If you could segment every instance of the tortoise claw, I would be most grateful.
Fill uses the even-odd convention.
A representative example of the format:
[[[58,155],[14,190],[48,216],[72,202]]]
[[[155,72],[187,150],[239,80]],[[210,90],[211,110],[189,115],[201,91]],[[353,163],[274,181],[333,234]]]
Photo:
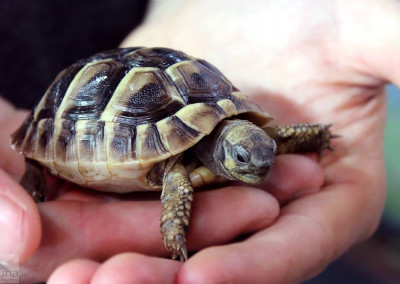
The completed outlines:
[[[179,255],[180,259],[181,262],[185,262],[187,259],[187,251],[185,243],[186,242],[185,237],[181,234],[179,234],[175,236],[176,246],[175,245],[176,250],[174,253],[174,254]]]
[[[47,201],[47,197],[43,194],[41,192],[35,191],[32,194],[32,198],[34,199],[35,203],[39,203]]]
[[[342,135],[330,134],[329,139],[333,139],[342,138]]]
[[[329,139],[333,139],[342,138],[342,135],[339,135],[331,133],[329,129],[334,125],[331,123],[326,125],[325,126],[325,130],[327,130],[329,135],[328,137]]]
[[[188,261],[186,260],[188,259],[186,246],[187,245],[183,244],[180,249],[180,253],[179,254],[181,263],[182,262]]]
[[[172,259],[176,259],[179,255],[179,258],[181,262],[185,262],[188,258],[186,244],[185,246],[186,240],[184,234],[180,233],[174,234],[176,233],[171,233],[175,236],[168,238],[167,234],[165,238],[163,238],[165,249],[171,253],[171,255]]]

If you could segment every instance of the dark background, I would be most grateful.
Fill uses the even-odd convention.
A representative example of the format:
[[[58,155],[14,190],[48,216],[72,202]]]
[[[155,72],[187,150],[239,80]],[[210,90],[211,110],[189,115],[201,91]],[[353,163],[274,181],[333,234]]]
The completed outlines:
[[[143,19],[148,1],[144,0],[87,0],[83,1],[73,0],[0,0],[0,95],[12,102],[19,107],[30,108],[38,101],[57,74],[63,69],[77,60],[91,55],[99,51],[116,48],[119,44]]]
[[[88,0],[84,1],[70,0],[47,1],[43,0],[0,0],[0,96],[4,97],[18,107],[31,108],[41,97],[58,72],[78,59],[87,57],[99,51],[115,48],[142,20],[148,4],[147,0]],[[400,283],[400,221],[393,221],[394,212],[398,212],[400,204],[391,206],[397,208],[386,214],[377,234],[370,240],[353,248],[339,260],[334,263],[323,273],[306,284],[335,283],[366,283],[370,284],[387,283]],[[394,197],[394,189],[398,190],[398,183],[390,184],[398,175],[389,171],[395,168],[388,163],[389,189],[389,195]],[[394,129],[398,129],[398,117],[390,118],[396,113],[390,109],[394,101],[389,98],[389,125],[396,125],[388,134],[396,133]],[[394,157],[393,151],[397,150],[399,144],[395,143],[391,149],[388,143],[384,147],[391,150],[389,157]],[[400,141],[400,138],[392,138],[385,141]],[[389,202],[397,199],[389,197]],[[392,163],[399,165],[397,159]]]

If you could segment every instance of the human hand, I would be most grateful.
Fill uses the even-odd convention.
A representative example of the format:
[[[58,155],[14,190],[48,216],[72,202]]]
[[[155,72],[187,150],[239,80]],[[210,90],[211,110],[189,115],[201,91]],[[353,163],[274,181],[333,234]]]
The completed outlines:
[[[218,67],[245,93],[259,101],[280,123],[305,121],[335,122],[334,131],[344,137],[335,143],[336,152],[325,155],[321,162],[324,168],[325,183],[322,187],[321,173],[302,175],[304,169],[317,166],[304,157],[281,157],[269,182],[275,186],[272,193],[283,202],[301,189],[321,190],[321,192],[301,198],[285,206],[277,222],[266,231],[278,212],[272,197],[265,192],[252,189],[221,189],[221,199],[215,199],[212,192],[199,193],[196,199],[197,212],[193,214],[193,226],[189,235],[189,249],[195,250],[203,247],[228,241],[240,234],[254,230],[259,231],[243,242],[202,250],[181,267],[175,262],[136,255],[118,255],[103,264],[79,265],[79,271],[84,272],[86,268],[98,275],[105,271],[114,272],[112,264],[123,258],[119,273],[135,266],[134,272],[147,267],[147,274],[157,275],[167,282],[175,277],[179,280],[204,279],[208,282],[215,280],[249,281],[288,282],[300,281],[316,274],[351,245],[367,237],[373,232],[381,214],[384,196],[384,186],[382,150],[382,138],[384,110],[383,84],[387,79],[395,82],[398,71],[390,62],[396,59],[396,32],[399,26],[397,14],[399,10],[395,1],[386,1],[386,6],[377,1],[325,2],[318,3],[306,1],[270,3],[264,1],[245,6],[232,2],[187,1],[179,10],[172,9],[159,16],[163,8],[154,9],[145,23],[126,41],[124,45],[170,46],[208,60]],[[106,216],[113,215],[112,221],[122,224],[110,231],[108,225],[104,236],[98,236],[98,229],[88,221],[74,227],[75,214],[59,222],[59,217],[69,216],[74,209],[84,207],[80,201],[73,210],[58,211],[58,203],[53,202],[55,210],[46,215],[51,220],[46,231],[55,232],[58,228],[62,232],[51,238],[35,257],[36,263],[42,263],[40,256],[52,254],[52,268],[64,260],[74,257],[84,257],[101,261],[120,251],[135,251],[160,256],[163,250],[158,235],[158,204],[149,205],[141,212],[149,218],[134,218],[127,220],[121,216],[134,216],[135,211],[121,212],[119,203],[113,208],[108,208]],[[151,230],[146,227],[141,233],[147,244],[134,242],[128,227],[137,225],[138,219],[147,224],[152,220]],[[225,199],[235,195],[236,190],[246,197],[246,202],[236,202],[244,209],[237,211],[220,208],[233,201]],[[69,270],[76,262],[71,262],[62,267],[53,275],[53,279]],[[214,222],[216,215],[222,220],[235,220],[220,229],[222,222]],[[215,200],[215,210],[210,212],[207,207],[209,200]],[[364,7],[368,7],[369,18],[361,18],[356,15],[365,13]],[[47,267],[40,271],[42,277],[52,271]],[[255,224],[254,228],[244,229],[241,224]],[[115,234],[125,241],[111,241]],[[51,202],[40,206],[42,212],[46,206],[52,206]],[[78,228],[92,233],[79,234]],[[161,263],[168,270],[157,270]],[[95,198],[85,193],[86,201]],[[213,240],[205,241],[211,231]],[[98,216],[98,222],[109,219]],[[237,221],[237,217],[243,215],[245,220]],[[113,244],[111,250],[105,244]]]
[[[10,148],[10,135],[21,123],[28,112],[17,110],[0,98],[0,147],[1,159],[0,170],[1,222],[0,259],[10,264],[17,262],[16,258],[4,259],[5,253],[12,253],[19,257],[20,265],[20,282],[25,283],[45,281],[53,270],[62,263],[75,258],[92,259],[77,266],[84,268],[83,273],[69,273],[69,277],[76,279],[88,276],[86,268],[95,268],[94,261],[100,262],[119,253],[129,251],[151,255],[166,256],[159,231],[159,221],[161,213],[161,206],[158,193],[151,196],[137,195],[132,196],[100,193],[83,189],[69,183],[61,184],[55,178],[47,180],[51,192],[58,192],[49,202],[34,204],[33,200],[17,182],[23,171],[23,158]],[[208,246],[227,242],[242,234],[259,230],[273,223],[279,212],[278,204],[273,197],[255,189],[247,188],[231,187],[216,191],[202,192],[195,195],[196,203],[193,209],[193,220],[188,238],[190,249],[195,250]],[[158,263],[161,278],[167,274],[171,277],[176,274],[181,264],[172,260],[150,258],[146,262],[146,257],[137,254],[125,255],[121,254],[105,262],[101,271],[123,259],[135,260],[141,264],[135,266],[139,272],[130,269],[140,280],[140,269],[144,278],[149,276],[142,268],[148,263]],[[304,167],[311,170],[300,172],[294,167],[289,167],[294,179],[311,176],[310,180],[303,178],[302,188],[313,187],[321,184],[322,178],[315,175],[316,164],[304,158]],[[281,180],[279,169],[295,158],[290,156],[279,160],[269,182],[270,186]],[[286,187],[289,193],[282,195],[282,200],[298,190],[294,185],[288,183]],[[230,212],[230,219],[226,220],[224,212]],[[108,279],[97,272],[99,279]],[[248,204],[252,204],[254,208],[247,209]],[[164,261],[168,263],[163,271]],[[204,237],[204,231],[209,234]]]
[[[31,197],[17,184],[16,180],[21,176],[23,168],[23,160],[22,156],[18,156],[10,147],[10,135],[18,126],[27,114],[25,111],[18,111],[0,97],[0,212],[0,226],[1,230],[0,239],[0,260],[4,262],[13,263],[20,261],[24,261],[32,255],[39,245],[41,235],[39,221],[39,212]]]
[[[324,155],[320,161],[326,178],[321,186],[307,188],[317,192],[301,197],[282,207],[281,214],[273,225],[268,224],[245,240],[201,250],[180,267],[173,267],[169,261],[153,258],[140,261],[138,255],[118,256],[103,264],[91,267],[91,277],[113,275],[118,267],[118,275],[127,276],[130,268],[145,269],[149,275],[157,274],[164,282],[201,283],[229,282],[236,283],[295,283],[303,281],[317,274],[352,245],[369,237],[375,229],[381,216],[385,195],[385,183],[382,145],[385,115],[384,84],[389,81],[399,84],[399,65],[392,63],[399,61],[400,4],[396,1],[359,0],[355,1],[253,1],[244,5],[242,1],[182,1],[175,5],[166,1],[155,3],[143,25],[125,40],[123,46],[166,46],[182,50],[213,63],[243,92],[256,100],[273,115],[278,123],[310,121],[315,122],[334,123],[333,131],[344,137],[334,143],[335,152]],[[71,262],[57,269],[51,280],[59,279],[74,267],[80,271],[90,271],[84,264],[77,267],[77,262]],[[161,264],[178,274],[158,270]],[[230,220],[233,212],[218,212]],[[246,210],[252,210],[255,206],[249,202]],[[207,231],[203,231],[199,239],[207,236]],[[292,178],[288,171],[285,179]]]

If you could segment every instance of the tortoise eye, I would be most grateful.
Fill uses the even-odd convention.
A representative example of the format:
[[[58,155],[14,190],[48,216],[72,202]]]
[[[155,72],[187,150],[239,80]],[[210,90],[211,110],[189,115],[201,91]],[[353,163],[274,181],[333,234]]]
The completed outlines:
[[[250,156],[248,152],[241,146],[234,146],[233,151],[233,156],[237,163],[238,162],[240,164],[244,164],[249,162],[250,160]]]

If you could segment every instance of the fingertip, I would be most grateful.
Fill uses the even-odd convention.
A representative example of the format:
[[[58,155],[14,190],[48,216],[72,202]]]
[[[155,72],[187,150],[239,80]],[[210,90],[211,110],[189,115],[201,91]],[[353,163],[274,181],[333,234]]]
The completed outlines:
[[[41,238],[41,224],[39,211],[33,200],[26,191],[7,174],[0,169],[0,209],[2,214],[0,216],[0,226],[2,230],[0,237],[0,252],[3,261],[13,264],[22,263],[29,259],[35,253],[39,246]]]
[[[176,279],[178,283],[193,284],[198,283],[252,283],[242,279],[238,282],[238,278],[232,270],[233,267],[237,268],[240,262],[245,262],[249,255],[245,256],[236,255],[238,258],[232,258],[232,251],[230,251],[230,245],[226,246],[221,246],[208,248],[201,251],[192,257],[183,265],[178,274]]]
[[[241,187],[242,195],[237,199],[241,204],[237,206],[238,212],[242,215],[248,215],[250,222],[247,223],[247,230],[245,233],[253,232],[264,228],[270,225],[278,218],[280,211],[280,206],[278,201],[270,194],[262,190],[255,188],[245,186],[247,187]],[[249,213],[245,213],[246,210]]]
[[[202,265],[200,267],[196,267],[197,259],[195,260],[191,260],[195,258],[191,257],[189,261],[185,263],[179,271],[179,272],[176,278],[176,283],[194,284],[201,283],[210,283],[209,280],[210,282],[209,276],[215,273],[209,269],[208,269]],[[210,268],[212,269],[212,265]],[[200,264],[202,264],[201,261]]]
[[[74,260],[67,262],[60,266],[52,273],[47,282],[49,284],[68,284],[72,283],[81,284],[90,283],[92,277],[100,265],[100,264],[94,261],[83,259]]]
[[[271,254],[268,254],[268,244],[264,244],[262,240],[258,245],[249,245],[246,241],[222,246],[211,247],[201,251],[195,255],[182,267],[177,276],[177,283],[188,283],[192,284],[197,283],[290,283],[283,280],[285,274],[280,271],[279,263],[280,259],[274,259],[275,254],[281,248],[270,249]]]
[[[306,194],[318,191],[323,185],[325,177],[323,169],[319,163],[315,159],[302,155],[287,154],[285,155],[281,155],[276,158],[275,164],[270,176],[263,186],[265,188],[275,197],[279,200],[280,203],[284,203],[296,197],[299,197]]]
[[[172,260],[154,257],[151,257],[135,253],[122,253],[111,258],[101,265],[92,278],[92,282],[97,284],[106,283],[127,283],[127,279],[131,283],[173,283],[179,270],[182,265],[180,262]]]

